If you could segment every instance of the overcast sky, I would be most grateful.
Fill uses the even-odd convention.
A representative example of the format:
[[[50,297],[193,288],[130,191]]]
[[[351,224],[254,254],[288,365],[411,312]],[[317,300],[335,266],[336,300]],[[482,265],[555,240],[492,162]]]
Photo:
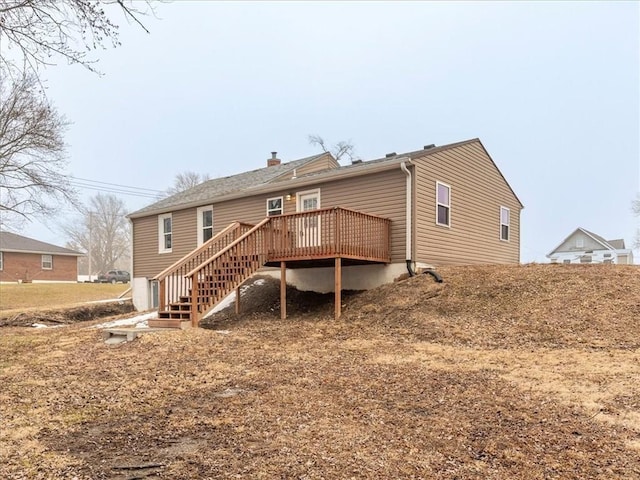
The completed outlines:
[[[638,2],[422,2],[242,2],[238,3],[177,1],[156,6],[157,18],[145,18],[150,34],[121,21],[121,47],[99,53],[102,77],[63,62],[45,71],[51,100],[72,123],[68,133],[69,171],[74,177],[164,191],[177,173],[189,170],[217,177],[263,167],[272,150],[285,162],[319,152],[306,138],[317,133],[330,142],[352,140],[361,159],[373,159],[392,151],[402,152],[479,137],[523,203],[521,261],[540,261],[579,225],[608,239],[623,238],[629,246],[638,224],[629,207],[640,187],[640,13]],[[22,234],[63,246],[67,240],[54,222],[27,224]],[[151,202],[147,197],[122,196],[131,212]],[[85,199],[98,192],[82,189]]]

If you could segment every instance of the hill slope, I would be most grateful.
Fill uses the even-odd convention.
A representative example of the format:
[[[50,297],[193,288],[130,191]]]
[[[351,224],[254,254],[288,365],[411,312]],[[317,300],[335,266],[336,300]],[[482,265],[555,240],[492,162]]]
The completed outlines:
[[[640,480],[640,358],[639,339],[640,270],[632,267],[535,265],[519,267],[443,267],[444,285],[424,276],[345,296],[343,318],[333,320],[333,296],[289,290],[290,318],[280,321],[277,281],[250,288],[242,300],[243,312],[238,318],[229,309],[212,317],[208,328],[147,334],[133,342],[109,348],[98,332],[79,325],[41,331],[6,327],[0,336],[0,407],[2,413],[0,478],[130,479],[247,478],[360,478],[491,479]]]

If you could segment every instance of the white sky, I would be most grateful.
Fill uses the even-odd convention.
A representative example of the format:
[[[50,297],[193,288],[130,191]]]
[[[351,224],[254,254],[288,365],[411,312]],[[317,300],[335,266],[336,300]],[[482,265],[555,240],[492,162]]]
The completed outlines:
[[[67,134],[70,173],[76,177],[159,190],[167,189],[177,173],[189,170],[220,177],[265,166],[272,150],[285,162],[319,152],[306,141],[309,134],[319,134],[329,141],[351,140],[364,160],[399,152],[479,137],[525,206],[522,215],[521,261],[540,261],[579,225],[608,239],[623,238],[629,246],[638,224],[629,207],[640,187],[640,14],[639,2],[442,2],[242,2],[238,3],[177,1],[156,6],[157,17],[144,19],[151,35],[121,21],[121,47],[99,52],[101,77],[63,63],[44,72],[53,103],[73,123]],[[67,241],[55,221],[70,221],[72,213],[62,211],[61,218],[28,224],[22,234],[62,246]],[[151,199],[122,195],[130,211],[146,206]],[[97,192],[81,190],[84,198]]]

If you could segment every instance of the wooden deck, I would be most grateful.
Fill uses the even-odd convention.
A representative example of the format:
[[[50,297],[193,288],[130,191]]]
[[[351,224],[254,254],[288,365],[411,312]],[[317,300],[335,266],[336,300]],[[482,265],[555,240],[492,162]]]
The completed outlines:
[[[280,266],[283,276],[286,268],[310,268],[322,266],[334,266],[336,270],[336,296],[341,288],[338,278],[342,265],[390,262],[390,220],[380,217],[338,207],[264,218],[266,219],[254,226],[235,222],[210,240],[158,275],[155,279],[159,282],[160,298],[159,319],[154,322],[154,326],[180,326],[189,321],[194,325],[220,301],[237,288],[263,265]],[[283,286],[287,280],[282,276]]]

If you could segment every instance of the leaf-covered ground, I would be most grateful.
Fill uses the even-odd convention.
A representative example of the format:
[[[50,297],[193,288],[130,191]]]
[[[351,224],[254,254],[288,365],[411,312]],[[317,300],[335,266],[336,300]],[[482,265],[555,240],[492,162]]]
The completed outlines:
[[[279,320],[277,281],[249,289],[239,318],[227,309],[208,320],[203,329],[144,335],[134,342],[107,347],[99,332],[81,324],[41,331],[10,327],[0,330],[0,478],[134,479],[265,478],[603,479],[640,479],[640,268],[619,266],[528,265],[442,268],[443,285],[424,275],[366,292],[345,295],[343,317],[333,321],[333,297],[289,290],[289,319]]]

